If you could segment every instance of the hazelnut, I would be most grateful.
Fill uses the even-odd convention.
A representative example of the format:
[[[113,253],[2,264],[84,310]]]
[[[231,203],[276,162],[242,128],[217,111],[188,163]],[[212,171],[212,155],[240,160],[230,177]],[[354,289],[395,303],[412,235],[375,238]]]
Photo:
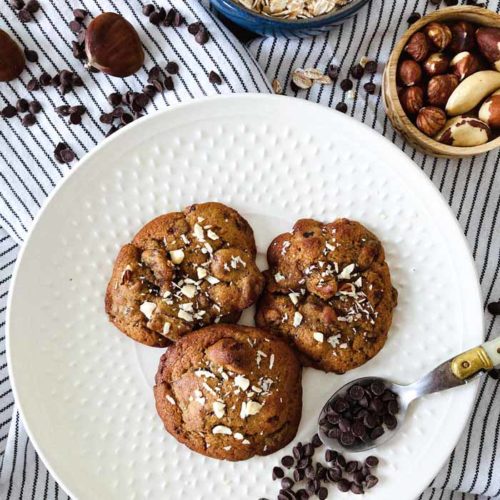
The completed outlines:
[[[492,63],[497,71],[500,71],[500,28],[481,27],[476,32],[476,38],[480,51],[488,61]]]
[[[444,54],[440,53],[434,53],[427,58],[423,66],[426,73],[431,76],[434,76],[446,73],[449,67],[449,59]]]
[[[427,57],[429,50],[430,45],[429,41],[427,37],[424,33],[420,32],[415,32],[410,38],[407,45],[405,47],[405,52],[409,54],[414,60],[418,62],[423,61]]]
[[[471,75],[476,72],[480,69],[480,63],[477,57],[469,52],[465,51],[458,54],[452,59],[450,64],[450,68],[455,75],[459,77],[460,81]]]
[[[440,23],[432,22],[425,26],[424,31],[428,37],[436,47],[440,50],[444,50],[450,43],[452,39],[452,33],[450,29],[447,25]]]
[[[461,21],[456,23],[451,26],[452,38],[449,48],[452,52],[457,53],[465,51],[471,51],[475,44],[474,33],[474,29],[473,25],[465,21]]]
[[[422,107],[424,103],[424,92],[421,87],[413,86],[403,90],[400,97],[401,104],[406,113],[412,115],[417,114]]]
[[[12,39],[8,33],[0,29],[0,81],[6,82],[17,78],[23,70],[25,66],[25,58],[23,52],[17,43]]]
[[[411,86],[416,84],[420,82],[422,78],[422,70],[419,64],[412,60],[405,60],[400,64],[399,71],[399,77],[402,83],[407,86]]]
[[[443,128],[445,124],[447,119],[446,114],[442,109],[435,107],[428,106],[430,107],[424,107],[420,110],[416,120],[416,124],[419,129],[425,134],[432,137],[436,134]]]
[[[486,123],[489,127],[497,129],[500,128],[500,92],[497,92],[484,101],[479,111],[478,115],[480,120]]]
[[[88,59],[88,65],[96,68],[111,76],[124,77],[132,75],[142,67],[144,60],[144,53],[142,45],[136,30],[128,21],[118,14],[108,12],[99,15],[91,21],[87,29],[85,39],[85,49]]]
[[[427,96],[429,104],[433,106],[444,107],[446,104],[450,96],[458,85],[459,81],[458,77],[455,75],[445,74],[447,75],[441,75],[435,76],[429,81],[427,89]]]

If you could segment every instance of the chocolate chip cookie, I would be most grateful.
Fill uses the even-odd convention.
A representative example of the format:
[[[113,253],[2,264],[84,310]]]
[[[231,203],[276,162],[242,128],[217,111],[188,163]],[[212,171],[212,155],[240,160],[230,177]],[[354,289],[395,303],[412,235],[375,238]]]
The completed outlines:
[[[301,354],[305,363],[328,372],[344,373],[363,364],[377,354],[384,345],[392,320],[393,310],[397,303],[397,290],[392,286],[389,270],[382,245],[376,236],[359,223],[346,219],[338,219],[326,225],[311,219],[302,219],[295,224],[292,232],[280,235],[273,240],[267,254],[269,270],[265,272],[266,286],[258,305],[256,324],[288,339]]]
[[[213,458],[236,461],[247,459],[255,455],[268,455],[285,446],[295,437],[300,420],[302,406],[301,367],[295,353],[286,342],[263,330],[237,325],[213,325],[184,336],[162,356],[156,377],[154,392],[158,414],[164,423],[166,430],[182,443],[197,452]]]
[[[243,310],[254,303],[263,289],[264,279],[255,263],[256,249],[253,231],[245,219],[233,209],[219,203],[212,203],[190,205],[182,212],[169,213],[152,220],[140,230],[131,243],[122,247],[116,260],[105,298],[105,309],[112,323],[124,333],[135,340],[147,345],[162,347],[178,339],[189,332],[210,324],[221,322],[233,323],[238,320]]]

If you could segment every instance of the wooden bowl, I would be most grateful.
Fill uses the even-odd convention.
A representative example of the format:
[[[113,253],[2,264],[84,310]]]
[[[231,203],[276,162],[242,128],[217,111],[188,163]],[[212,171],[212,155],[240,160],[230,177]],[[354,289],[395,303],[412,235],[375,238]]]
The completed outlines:
[[[403,109],[398,96],[397,85],[397,75],[398,63],[404,48],[411,36],[429,23],[434,21],[439,22],[465,20],[480,25],[495,27],[500,27],[500,15],[487,9],[471,6],[457,6],[448,8],[443,8],[421,18],[408,29],[392,51],[383,76],[382,93],[387,114],[394,128],[413,146],[424,153],[439,157],[459,159],[485,153],[494,149],[500,147],[500,137],[480,146],[470,147],[459,147],[446,145],[438,142],[424,134],[413,124]]]

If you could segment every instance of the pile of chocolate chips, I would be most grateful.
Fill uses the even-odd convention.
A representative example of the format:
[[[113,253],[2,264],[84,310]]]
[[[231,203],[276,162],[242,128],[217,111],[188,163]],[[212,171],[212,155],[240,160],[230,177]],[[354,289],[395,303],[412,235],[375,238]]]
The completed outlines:
[[[399,410],[398,396],[387,388],[381,380],[368,380],[368,381],[351,386],[344,395],[340,395],[333,399],[320,416],[320,427],[327,436],[340,442],[343,446],[348,447],[364,442],[376,440],[385,433],[386,428],[390,430],[395,429],[398,423],[396,416]]]
[[[306,500],[315,495],[321,500],[325,500],[328,496],[328,484],[336,484],[338,490],[342,492],[351,492],[355,494],[363,494],[365,490],[374,487],[378,482],[378,478],[373,473],[379,462],[378,458],[374,456],[369,456],[362,462],[354,460],[348,460],[340,453],[334,450],[327,449],[324,454],[325,464],[314,460],[315,450],[323,445],[317,433],[308,444],[298,443],[293,449],[293,456],[289,455],[282,457],[280,466],[273,467],[272,474],[273,480],[279,480],[281,488],[277,496],[278,500]],[[291,471],[291,477],[286,475],[286,470]]]
[[[23,0],[11,0],[10,3],[13,8],[18,11],[17,13],[19,20],[23,23],[31,22],[34,18],[33,14],[35,14],[40,8],[38,0],[29,0],[26,2]]]

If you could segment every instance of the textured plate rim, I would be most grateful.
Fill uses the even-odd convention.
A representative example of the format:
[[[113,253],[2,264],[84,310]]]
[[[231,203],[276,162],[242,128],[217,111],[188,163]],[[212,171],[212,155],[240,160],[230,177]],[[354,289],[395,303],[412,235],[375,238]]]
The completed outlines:
[[[478,344],[484,337],[484,318],[482,312],[481,298],[482,294],[477,270],[466,238],[457,219],[438,189],[414,161],[394,144],[372,128],[347,115],[309,101],[292,97],[267,94],[252,94],[232,94],[212,96],[175,104],[163,110],[157,111],[138,120],[105,139],[80,159],[67,176],[52,190],[35,217],[27,236],[20,249],[13,272],[7,301],[6,322],[6,352],[8,373],[14,399],[28,436],[47,469],[70,497],[77,498],[52,466],[31,428],[30,420],[26,418],[25,407],[17,386],[11,344],[11,314],[19,270],[23,263],[25,251],[47,208],[57,201],[57,196],[71,178],[81,171],[84,176],[85,164],[109,144],[129,134],[146,122],[163,119],[181,109],[200,106],[221,101],[222,107],[225,101],[256,101],[256,109],[267,101],[271,103],[282,102],[291,107],[303,107],[318,113],[335,113],[336,120],[348,122],[350,127],[359,128],[359,132],[372,137],[371,147],[391,150],[393,155],[400,157],[404,173],[400,174],[407,180],[413,179],[433,197],[432,202],[439,205],[443,217],[447,218],[450,224],[449,228],[462,243],[459,249],[463,265],[467,264],[469,283],[473,291],[470,296],[470,300],[476,302],[478,327],[479,331]],[[456,428],[453,438],[449,440],[444,459],[435,460],[434,476],[445,463],[460,437],[470,416],[477,393],[479,383],[475,382],[475,389],[468,394],[467,409],[456,418],[461,418],[461,422]],[[424,478],[419,481],[419,493],[428,486],[429,478]],[[233,102],[230,106],[238,105]]]

